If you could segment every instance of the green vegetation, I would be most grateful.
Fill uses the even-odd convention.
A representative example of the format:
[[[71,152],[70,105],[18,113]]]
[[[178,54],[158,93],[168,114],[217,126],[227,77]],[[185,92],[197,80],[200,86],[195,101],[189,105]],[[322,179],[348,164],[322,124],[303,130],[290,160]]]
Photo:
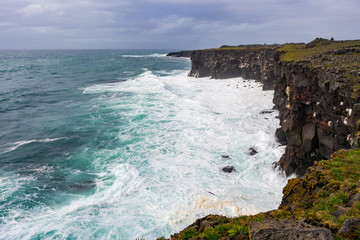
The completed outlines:
[[[360,176],[360,149],[354,149],[352,150],[342,150],[335,152],[329,160],[315,162],[314,166],[309,168],[307,174],[301,179],[297,178],[289,180],[288,185],[283,189],[284,194],[282,203],[279,208],[276,210],[251,216],[244,216],[232,218],[227,218],[222,216],[210,215],[202,219],[198,225],[194,224],[190,226],[178,234],[173,235],[173,239],[233,239],[236,235],[241,234],[249,235],[249,226],[251,222],[273,219],[303,219],[316,225],[328,228],[334,233],[338,231],[345,220],[353,218],[360,218]],[[360,239],[360,231],[355,230],[349,234],[335,238],[338,239]]]
[[[353,91],[352,94],[352,98],[358,100],[360,97],[360,40],[338,41],[331,41],[324,39],[317,39],[307,44],[293,44],[285,45],[277,49],[277,52],[281,54],[280,61],[285,62],[303,62],[308,67],[314,69],[321,69],[321,71],[331,72],[337,74],[340,79],[350,83]]]
[[[183,232],[180,238],[182,240],[187,240],[193,238],[199,234],[196,230],[189,228],[191,229],[188,229],[184,231]]]
[[[321,60],[325,61],[330,60],[325,58],[327,54],[335,53],[337,51],[353,49],[360,49],[360,40],[338,41],[330,41],[324,39],[322,43],[321,41],[313,47],[307,47],[307,44],[290,44],[284,45],[276,50],[281,53],[283,53],[280,60],[285,62],[298,61],[310,61],[312,58],[322,56]]]

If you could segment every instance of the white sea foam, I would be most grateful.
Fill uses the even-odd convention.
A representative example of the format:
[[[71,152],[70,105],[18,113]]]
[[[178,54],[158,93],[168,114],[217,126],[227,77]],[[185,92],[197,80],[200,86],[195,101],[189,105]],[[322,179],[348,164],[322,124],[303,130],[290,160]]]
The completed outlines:
[[[7,148],[2,152],[0,154],[1,154],[16,150],[18,148],[24,145],[32,143],[44,143],[51,142],[59,140],[65,139],[67,138],[61,137],[63,138],[58,138],[48,139],[50,138],[42,139],[35,139],[22,141],[18,141],[7,145],[12,145],[12,147]]]
[[[137,78],[123,82],[92,85],[84,89],[82,93],[95,95],[95,100],[91,102],[93,109],[111,110],[111,114],[123,119],[125,124],[116,127],[120,130],[116,136],[120,146],[115,149],[84,149],[78,154],[88,156],[88,151],[93,151],[92,168],[96,177],[94,192],[50,208],[46,207],[34,209],[25,213],[20,211],[21,218],[10,217],[6,222],[7,231],[0,231],[0,239],[20,238],[29,239],[40,233],[49,233],[48,238],[77,238],[88,239],[101,238],[134,239],[138,238],[153,239],[157,237],[170,235],[191,223],[197,218],[210,214],[223,214],[229,216],[236,216],[274,209],[280,203],[282,187],[286,184],[287,179],[272,169],[272,162],[277,161],[285,150],[275,142],[274,132],[278,125],[277,112],[266,114],[259,114],[263,110],[272,108],[273,91],[262,91],[260,84],[254,81],[244,81],[240,78],[219,80],[205,78],[197,79],[187,77],[185,72],[175,75],[160,77],[147,70]],[[237,172],[225,173],[220,169],[228,165],[234,166]],[[251,157],[248,153],[250,147],[255,148],[259,153]],[[31,140],[16,143],[12,148],[34,141],[41,140]],[[132,93],[127,95],[115,94],[120,92]],[[231,158],[222,158],[221,155],[229,155]]]

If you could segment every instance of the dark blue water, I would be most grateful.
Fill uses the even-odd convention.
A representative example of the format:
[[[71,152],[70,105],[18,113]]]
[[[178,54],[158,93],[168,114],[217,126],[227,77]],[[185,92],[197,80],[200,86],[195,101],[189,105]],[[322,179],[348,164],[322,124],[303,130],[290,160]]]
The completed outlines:
[[[234,215],[274,208],[280,200],[281,188],[286,181],[271,170],[271,162],[277,160],[283,150],[275,147],[273,132],[278,124],[274,117],[268,124],[266,119],[255,120],[260,110],[271,107],[271,92],[261,92],[256,83],[251,83],[255,87],[254,92],[239,93],[235,85],[241,80],[198,80],[186,77],[190,67],[190,60],[165,57],[166,50],[110,50],[44,51],[0,51],[0,239],[133,239],[140,237],[151,239],[161,236],[168,236],[198,217],[211,213]],[[223,164],[218,157],[225,153],[234,156],[226,164],[234,164],[243,169],[243,173],[231,177],[218,171]],[[255,160],[247,161],[245,152],[248,147],[257,144],[266,151]],[[259,98],[258,103],[254,105],[239,103],[239,95]],[[208,195],[209,191],[217,192],[218,198]],[[252,196],[254,190],[259,198],[255,201]],[[271,186],[275,182],[280,186],[275,189]],[[229,189],[222,189],[225,184]]]

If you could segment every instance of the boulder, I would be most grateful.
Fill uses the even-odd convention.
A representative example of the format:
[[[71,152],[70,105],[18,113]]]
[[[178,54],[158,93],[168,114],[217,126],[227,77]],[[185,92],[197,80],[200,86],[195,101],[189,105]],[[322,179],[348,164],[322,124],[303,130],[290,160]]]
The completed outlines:
[[[230,173],[237,171],[236,170],[234,166],[225,166],[227,167],[223,167],[222,170],[223,172]]]
[[[255,148],[251,147],[250,146],[248,154],[251,156],[256,155],[258,152]]]
[[[260,222],[254,222],[250,223],[249,229],[251,240],[290,240],[288,239],[297,240],[330,240],[334,239],[330,230],[325,228],[321,228],[313,226],[302,221],[285,219],[283,220],[267,220]]]
[[[349,219],[345,220],[338,232],[338,236],[343,237],[349,238],[350,239],[354,239],[358,236],[356,232],[358,232],[360,228],[360,218],[351,218],[353,219]]]

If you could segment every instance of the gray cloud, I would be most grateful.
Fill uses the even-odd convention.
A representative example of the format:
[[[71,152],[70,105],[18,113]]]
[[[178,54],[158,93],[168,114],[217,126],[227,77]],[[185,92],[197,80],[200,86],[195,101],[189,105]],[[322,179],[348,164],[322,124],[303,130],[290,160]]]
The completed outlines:
[[[0,48],[154,48],[189,49],[213,47],[225,44],[261,43],[303,42],[307,42],[318,36],[339,39],[351,39],[360,38],[357,24],[360,20],[359,12],[360,4],[359,0],[300,0],[296,1],[284,0],[207,0],[120,0],[105,0],[101,1],[91,0],[52,0],[14,0],[5,2],[0,5]]]

